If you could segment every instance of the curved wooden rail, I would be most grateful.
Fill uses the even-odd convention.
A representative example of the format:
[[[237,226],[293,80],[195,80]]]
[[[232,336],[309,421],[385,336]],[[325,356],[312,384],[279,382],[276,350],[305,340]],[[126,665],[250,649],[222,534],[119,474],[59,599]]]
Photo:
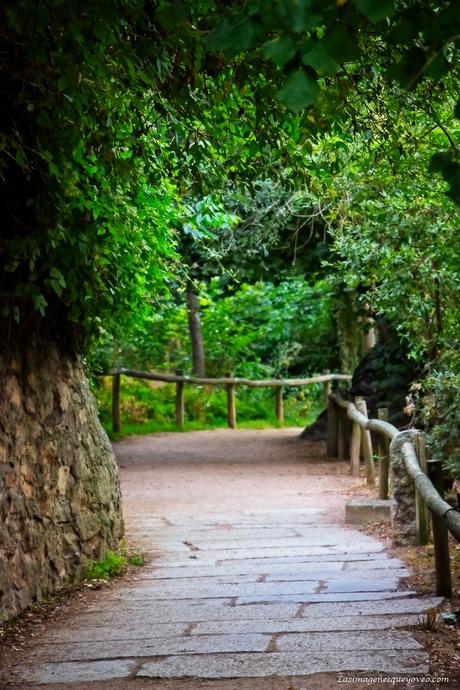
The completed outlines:
[[[414,446],[409,441],[403,444],[401,451],[404,457],[406,469],[413,480],[416,487],[430,511],[444,521],[452,535],[460,542],[460,513],[442,498],[428,477],[421,469]]]
[[[411,440],[404,440],[408,432],[399,430],[389,422],[375,419],[370,419],[358,409],[354,403],[345,400],[336,393],[332,393],[329,397],[332,404],[329,408],[333,426],[336,420],[333,404],[344,410],[348,418],[361,429],[368,432],[374,431],[391,441],[389,448],[390,459],[394,461],[396,452],[400,452],[403,460],[405,469],[413,481],[417,494],[431,513],[433,525],[433,535],[436,571],[436,593],[443,596],[451,596],[452,592],[448,538],[448,530],[460,543],[460,513],[443,499],[442,474],[441,462],[436,460],[428,461],[427,467],[431,480],[422,469],[416,449]],[[356,447],[350,451],[353,469],[353,451],[356,457]],[[353,446],[354,433],[350,442]],[[358,445],[358,464],[359,462],[359,443]],[[416,430],[411,430],[415,433],[422,434]],[[396,450],[399,444],[400,448]]]
[[[136,370],[122,368],[115,371],[112,375],[121,374],[131,377],[165,382],[197,384],[198,385],[242,385],[250,387],[270,387],[299,386],[320,383],[331,382],[336,380],[351,381],[351,375],[339,374],[325,374],[307,378],[289,379],[279,379],[253,380],[244,378],[230,377],[211,378],[205,377],[197,377],[173,374],[165,374],[153,372],[144,372]]]
[[[454,509],[442,498],[433,484],[421,468],[414,445],[409,440],[402,445],[401,450],[404,458],[406,470],[414,482],[416,487],[430,511],[446,521],[450,531],[460,543],[460,513]],[[335,403],[346,410],[349,418],[359,424],[361,428],[383,434],[392,440],[403,433],[390,423],[374,419],[369,419],[359,412],[353,403],[342,399],[340,395],[333,393],[330,396]]]
[[[374,419],[369,419],[357,409],[355,405],[351,402],[343,400],[340,395],[332,393],[330,396],[335,403],[341,407],[347,410],[348,417],[359,424],[363,428],[370,431],[375,431],[383,434],[391,440],[397,436],[400,433],[398,429],[388,422]]]

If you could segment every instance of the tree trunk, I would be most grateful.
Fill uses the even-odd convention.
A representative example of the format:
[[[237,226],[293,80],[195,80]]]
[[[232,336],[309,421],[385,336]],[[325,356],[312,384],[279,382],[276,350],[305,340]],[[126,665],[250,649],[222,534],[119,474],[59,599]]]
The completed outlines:
[[[201,328],[200,311],[200,307],[194,286],[190,283],[187,289],[187,307],[189,328],[192,350],[192,356],[193,374],[196,376],[205,376],[205,357],[203,340]]]
[[[340,359],[340,370],[345,373],[352,373],[361,359],[363,352],[362,332],[359,321],[357,302],[355,293],[342,290],[340,293],[335,295],[333,306],[336,325]]]
[[[0,494],[0,588],[1,594],[0,621],[15,617],[31,603],[59,589],[65,584],[80,579],[85,561],[103,559],[109,549],[117,548],[123,532],[121,501],[116,463],[110,443],[98,420],[97,410],[79,359],[63,353],[53,341],[36,341],[32,340],[20,347],[2,348],[0,359]]]

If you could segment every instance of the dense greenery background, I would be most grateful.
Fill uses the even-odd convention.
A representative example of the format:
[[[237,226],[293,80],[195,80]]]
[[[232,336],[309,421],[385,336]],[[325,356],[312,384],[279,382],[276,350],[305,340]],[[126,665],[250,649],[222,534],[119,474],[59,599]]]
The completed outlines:
[[[308,373],[326,366],[350,368],[359,356],[360,329],[366,313],[388,323],[405,345],[418,376],[412,392],[418,421],[430,430],[432,447],[457,474],[460,470],[458,445],[460,364],[458,349],[459,297],[458,236],[460,191],[458,90],[460,29],[459,5],[453,0],[250,0],[246,2],[106,0],[91,2],[76,0],[22,0],[3,3],[0,33],[2,80],[0,146],[1,200],[4,220],[0,245],[1,324],[5,344],[54,337],[68,350],[84,354],[92,368],[103,362],[187,367],[190,362],[183,304],[186,289],[194,289],[200,300],[209,371],[231,367],[235,372]]]

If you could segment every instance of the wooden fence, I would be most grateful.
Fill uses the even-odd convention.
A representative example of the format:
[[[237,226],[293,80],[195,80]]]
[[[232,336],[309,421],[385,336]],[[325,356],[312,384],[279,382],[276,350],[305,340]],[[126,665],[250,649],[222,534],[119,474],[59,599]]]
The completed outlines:
[[[403,463],[405,470],[415,486],[415,499],[417,534],[418,544],[427,544],[429,528],[428,510],[431,516],[436,575],[436,595],[448,597],[452,596],[452,589],[448,531],[460,542],[460,513],[443,499],[442,465],[440,460],[428,460],[423,433],[417,430],[401,431],[388,422],[388,409],[379,410],[379,419],[369,419],[364,398],[355,398],[354,403],[344,400],[336,393],[331,393],[329,397],[328,414],[328,455],[344,459],[349,456],[351,473],[354,477],[359,473],[360,455],[364,459],[368,484],[372,485],[376,483],[372,442],[370,431],[376,432],[379,436],[378,456],[379,460],[379,497],[383,499],[388,498],[389,488],[389,467],[397,462]]]
[[[379,498],[387,500],[389,492],[390,466],[395,465],[397,461],[403,463],[405,471],[415,485],[415,499],[418,544],[427,544],[430,526],[429,513],[431,518],[436,574],[436,595],[448,597],[452,596],[452,587],[448,531],[460,542],[460,513],[443,499],[442,461],[428,458],[423,433],[417,430],[401,431],[388,422],[388,409],[378,410],[379,419],[369,419],[364,398],[355,398],[354,402],[346,401],[336,392],[331,391],[335,381],[351,381],[350,375],[332,373],[328,371],[321,375],[306,378],[253,380],[233,377],[229,374],[224,377],[216,378],[184,376],[181,371],[171,374],[145,372],[123,368],[112,373],[112,424],[114,433],[121,431],[120,410],[121,376],[176,384],[176,426],[181,429],[185,421],[184,385],[224,386],[227,391],[227,419],[229,428],[236,428],[236,409],[235,386],[272,387],[275,392],[275,407],[276,417],[279,422],[283,422],[283,387],[294,387],[323,383],[324,402],[328,409],[327,453],[330,457],[349,458],[351,475],[359,475],[361,456],[364,460],[367,480],[373,487],[376,483],[376,476],[371,431],[378,434],[378,482]]]
[[[235,378],[230,375],[220,378],[213,378],[184,376],[182,372],[178,371],[174,374],[165,374],[153,372],[145,372],[122,368],[112,373],[112,427],[114,432],[121,431],[120,400],[121,376],[171,383],[176,383],[176,426],[181,429],[185,419],[184,388],[185,384],[217,386],[225,386],[227,393],[227,419],[229,428],[236,428],[236,403],[235,386],[262,387],[272,387],[275,391],[275,410],[277,421],[282,422],[284,418],[283,401],[283,387],[294,386],[303,386],[322,383],[325,408],[328,404],[329,396],[332,391],[332,385],[334,381],[350,381],[352,376],[343,374],[333,374],[328,371],[321,375],[307,378],[253,380],[242,378]]]

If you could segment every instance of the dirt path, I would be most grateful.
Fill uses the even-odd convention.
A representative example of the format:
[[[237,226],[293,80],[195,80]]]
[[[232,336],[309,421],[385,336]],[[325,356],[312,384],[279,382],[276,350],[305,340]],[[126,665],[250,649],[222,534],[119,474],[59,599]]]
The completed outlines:
[[[437,601],[399,588],[399,578],[407,574],[401,562],[386,555],[379,541],[343,525],[344,504],[357,482],[348,476],[345,464],[325,460],[323,445],[297,440],[298,429],[251,431],[217,431],[159,435],[128,439],[117,445],[129,542],[147,550],[152,562],[133,578],[121,581],[87,601],[70,619],[62,620],[29,645],[22,659],[7,670],[5,687],[89,690],[205,690],[324,690],[328,688],[363,687],[363,682],[352,682],[353,676],[399,678],[397,688],[427,687],[421,680],[401,680],[404,674],[425,679],[429,671],[427,654],[406,627]]]

